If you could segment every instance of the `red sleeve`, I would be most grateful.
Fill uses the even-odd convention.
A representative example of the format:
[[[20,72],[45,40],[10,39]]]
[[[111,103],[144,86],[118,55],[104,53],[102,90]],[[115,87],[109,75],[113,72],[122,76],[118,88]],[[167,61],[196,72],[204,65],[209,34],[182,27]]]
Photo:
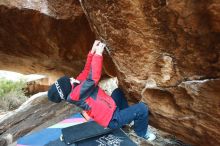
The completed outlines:
[[[87,78],[88,81],[88,79],[94,81],[95,85],[97,85],[101,77],[102,69],[103,60],[103,56],[95,54],[93,57],[91,65],[91,67],[89,75]]]
[[[94,53],[93,55],[90,51],[87,56],[87,60],[83,70],[77,77],[76,79],[81,81],[86,80],[87,77],[89,73],[91,65],[92,60]]]
[[[85,99],[87,99],[96,88],[97,85],[101,77],[102,68],[103,58],[102,56],[95,54],[92,59],[92,61],[89,74],[86,79],[87,80],[82,81],[79,85],[74,88],[71,93],[69,98],[68,99],[73,101],[77,101],[82,100],[80,101],[85,101]],[[81,106],[86,106],[86,104],[82,104]],[[87,109],[87,107],[84,107],[84,109]]]

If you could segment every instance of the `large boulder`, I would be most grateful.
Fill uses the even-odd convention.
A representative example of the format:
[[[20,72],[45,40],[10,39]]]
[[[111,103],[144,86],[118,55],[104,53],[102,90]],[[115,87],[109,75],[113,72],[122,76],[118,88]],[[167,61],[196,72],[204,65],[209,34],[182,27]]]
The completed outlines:
[[[220,145],[220,56],[220,8],[220,1],[216,0],[203,0],[197,1],[183,0],[179,1],[175,0],[140,0],[132,1],[128,0],[120,1],[81,0],[82,5],[93,30],[99,38],[105,40],[109,47],[111,57],[115,64],[118,75],[120,85],[127,93],[131,100],[136,101],[143,101],[147,103],[151,112],[150,123],[156,127],[174,134],[183,140],[189,143],[199,145]]]
[[[220,145],[220,56],[220,8],[220,4],[219,0],[201,0],[197,1],[183,0],[137,0],[133,1],[129,0],[120,1],[80,0],[81,4],[77,1],[73,0],[1,0],[0,5],[0,69],[11,70],[27,73],[40,73],[47,74],[55,78],[63,74],[70,74],[75,75],[80,72],[84,64],[86,55],[94,39],[94,34],[99,38],[106,42],[109,48],[108,53],[111,58],[105,58],[105,72],[110,75],[114,75],[116,71],[120,86],[124,89],[130,101],[136,102],[141,101],[148,103],[151,115],[150,118],[150,123],[156,127],[173,134],[185,141],[192,144],[199,145]],[[110,65],[113,60],[114,66]]]
[[[0,65],[0,69],[20,72],[25,74],[34,73],[49,75],[52,83],[52,80],[64,74],[72,75],[76,75],[82,70],[88,50],[89,50],[94,40],[94,34],[92,33],[87,20],[78,1],[68,0],[12,0],[0,0],[0,59],[1,57]]]

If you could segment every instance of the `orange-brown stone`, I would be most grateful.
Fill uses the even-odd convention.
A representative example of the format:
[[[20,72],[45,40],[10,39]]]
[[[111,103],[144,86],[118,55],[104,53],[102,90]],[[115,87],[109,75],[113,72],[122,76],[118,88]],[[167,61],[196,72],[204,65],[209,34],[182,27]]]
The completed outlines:
[[[130,100],[134,102],[143,101],[148,104],[151,114],[150,119],[150,123],[156,127],[173,134],[184,141],[191,144],[198,145],[220,145],[220,53],[220,0],[202,0],[198,1],[182,0],[140,0],[132,1],[128,0],[120,1],[81,0],[82,10],[79,1],[65,0],[61,0],[55,1],[51,0],[27,1],[28,0],[16,1],[5,0],[0,2],[0,55],[1,59],[0,66],[1,69],[11,70],[28,73],[43,73],[57,77],[62,74],[71,74],[76,75],[83,67],[86,55],[96,35],[96,37],[105,41],[109,47],[110,54],[105,60],[105,72],[112,75],[116,72],[120,85],[124,90]]]
[[[0,55],[1,59],[0,64],[0,69],[15,71],[28,74],[29,73],[47,74],[51,79],[56,78],[64,74],[73,75],[77,75],[83,68],[87,54],[94,40],[94,34],[92,33],[87,20],[80,6],[79,2],[70,0],[55,0],[57,1],[49,0],[41,0],[37,1],[31,0],[18,0],[14,1],[8,0],[4,0],[0,2]]]
[[[220,1],[216,0],[202,0],[198,1],[182,0],[154,0],[118,1],[82,0],[81,2],[87,16],[94,31],[99,37],[105,40],[110,47],[112,60],[115,64],[119,80],[120,86],[124,89],[131,100],[136,101],[143,101],[148,104],[151,112],[150,123],[158,128],[174,134],[184,141],[196,145],[220,145],[220,83],[219,79],[220,75],[220,18],[220,8],[219,10]]]

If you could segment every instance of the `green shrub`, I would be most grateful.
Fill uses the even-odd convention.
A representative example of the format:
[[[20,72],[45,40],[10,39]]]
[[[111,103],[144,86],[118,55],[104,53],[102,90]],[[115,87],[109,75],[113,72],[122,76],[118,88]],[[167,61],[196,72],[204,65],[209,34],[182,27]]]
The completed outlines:
[[[14,81],[8,80],[4,78],[0,78],[0,110],[12,110],[18,108],[21,104],[27,100],[27,97],[25,96],[25,92],[24,90],[26,87],[27,86],[25,80]]]

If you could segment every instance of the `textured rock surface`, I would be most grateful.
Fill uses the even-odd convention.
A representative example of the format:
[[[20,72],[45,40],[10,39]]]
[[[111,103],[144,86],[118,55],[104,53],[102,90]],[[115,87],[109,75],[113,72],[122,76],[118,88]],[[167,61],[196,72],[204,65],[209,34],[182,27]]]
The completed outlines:
[[[183,0],[140,0],[132,1],[128,0],[120,1],[81,0],[83,6],[94,32],[101,38],[105,40],[110,47],[111,56],[116,66],[120,84],[125,90],[132,100],[141,100],[148,103],[151,113],[150,123],[158,128],[174,134],[186,142],[198,145],[220,145],[220,83],[219,79],[220,75],[220,8],[220,2],[217,0],[201,0],[197,1]]]
[[[220,145],[220,80],[220,9],[220,0],[200,0],[196,1],[188,0],[137,0],[133,1],[129,0],[119,1],[108,0],[104,1],[96,0],[80,0],[89,21],[91,27],[95,33],[99,38],[104,39],[110,48],[110,54],[115,65],[120,85],[127,93],[131,101],[137,101],[141,100],[149,104],[151,115],[151,124],[163,130],[174,134],[186,142],[198,145]],[[0,68],[5,69],[28,73],[46,73],[55,76],[65,73],[77,74],[82,68],[86,54],[94,38],[78,1],[70,0],[20,0],[22,1],[0,0]],[[114,70],[112,66],[106,73],[114,74]],[[111,63],[109,57],[106,63]]]
[[[49,85],[48,81],[49,82],[48,78],[43,78],[45,77],[38,79],[30,81],[27,83],[26,94],[28,95],[32,95],[36,94],[40,92],[43,92],[48,91]]]
[[[87,21],[78,1],[66,0],[15,0],[0,0],[0,59],[1,57],[0,65],[0,69],[15,71],[23,73],[31,73],[48,74],[55,77],[59,76],[62,74],[69,74],[76,75],[83,67],[87,53],[93,42],[94,36],[90,29]]]
[[[28,133],[34,129],[38,129],[39,131],[39,127],[46,127],[52,125],[65,118],[68,117],[74,113],[80,111],[80,109],[75,107],[75,106],[69,104],[69,105],[63,102],[59,104],[53,103],[47,100],[47,92],[43,92],[36,94],[33,96],[23,104],[19,108],[4,115],[0,115],[0,142],[1,146],[6,146],[2,144],[4,143],[6,138],[2,138],[8,134],[12,135],[14,142],[18,138]]]

